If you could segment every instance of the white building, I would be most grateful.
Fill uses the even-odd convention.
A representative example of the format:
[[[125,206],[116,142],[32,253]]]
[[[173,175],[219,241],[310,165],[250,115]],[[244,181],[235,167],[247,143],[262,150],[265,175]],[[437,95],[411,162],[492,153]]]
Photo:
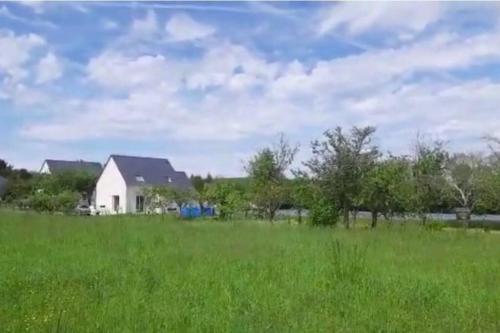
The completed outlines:
[[[119,155],[111,155],[105,165],[96,185],[96,208],[102,211],[113,214],[124,213],[139,213],[144,211],[144,201],[143,188],[154,186],[169,185],[175,188],[188,189],[192,187],[191,183],[185,172],[175,171],[168,159],[156,158],[127,156]]]

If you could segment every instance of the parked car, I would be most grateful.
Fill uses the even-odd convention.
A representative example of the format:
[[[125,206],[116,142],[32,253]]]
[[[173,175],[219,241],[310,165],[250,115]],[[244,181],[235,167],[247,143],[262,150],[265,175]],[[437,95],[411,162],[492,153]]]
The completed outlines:
[[[85,216],[90,216],[91,214],[91,210],[89,206],[84,204],[79,204],[75,209],[75,211],[76,215]]]

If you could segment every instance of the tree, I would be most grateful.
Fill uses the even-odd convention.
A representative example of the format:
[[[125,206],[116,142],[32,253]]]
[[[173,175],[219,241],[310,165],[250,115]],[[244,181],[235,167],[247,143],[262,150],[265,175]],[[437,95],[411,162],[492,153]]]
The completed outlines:
[[[42,190],[47,193],[52,194],[57,194],[63,191],[67,191],[79,193],[81,195],[88,201],[91,197],[97,180],[95,175],[93,175],[85,171],[79,170],[67,170],[51,174],[41,174],[36,178],[35,183],[36,190]]]
[[[475,207],[480,184],[480,175],[484,168],[482,159],[479,155],[459,153],[450,157],[447,161],[445,168],[445,177],[449,190],[454,201],[462,207],[471,210]]]
[[[298,146],[291,146],[282,134],[278,143],[274,148],[265,148],[259,151],[247,164],[246,170],[250,179],[250,185],[251,201],[256,207],[260,215],[272,222],[274,220],[276,212],[287,199],[289,195],[287,188],[285,173],[291,165],[298,150]]]
[[[203,176],[197,175],[191,175],[191,182],[198,195],[201,207],[203,208],[203,205],[207,200],[206,194],[208,186],[213,180],[212,176],[209,174],[207,174],[206,178],[201,177]]]
[[[223,180],[210,183],[207,187],[206,195],[208,201],[215,204],[219,219],[224,220],[231,219],[239,211],[243,210],[246,203],[245,194],[241,186],[233,182]]]
[[[302,224],[302,214],[303,210],[307,208],[311,208],[314,202],[315,190],[314,185],[308,175],[302,172],[298,171],[294,171],[295,178],[290,182],[289,187],[291,203],[293,207],[297,210],[298,222]]]
[[[448,154],[444,148],[444,143],[440,141],[435,141],[431,143],[424,143],[418,136],[415,148],[415,159],[413,167],[414,187],[413,208],[416,213],[420,215],[423,224],[426,224],[427,214],[442,203],[442,198],[444,197],[445,179],[444,175],[445,171],[445,166],[448,159]]]
[[[406,158],[391,156],[388,159],[378,162],[366,175],[363,181],[363,185],[361,199],[363,206],[371,211],[372,219],[371,227],[375,228],[377,224],[379,213],[387,217],[392,216],[397,213],[404,213],[408,208],[411,196],[411,170],[410,165]]]
[[[362,185],[362,180],[364,176],[373,166],[379,154],[378,148],[372,144],[372,136],[375,131],[375,127],[352,128],[350,134],[345,134],[340,127],[338,127],[333,130],[329,130],[324,133],[325,138],[324,142],[316,141],[312,143],[313,156],[305,165],[309,170],[315,182],[317,182],[325,199],[331,202],[332,207],[337,207],[342,210],[345,227],[350,228],[349,221],[349,214],[357,201],[358,203]]]
[[[14,168],[5,161],[6,160],[0,159],[0,176],[7,177],[9,177],[13,169]]]

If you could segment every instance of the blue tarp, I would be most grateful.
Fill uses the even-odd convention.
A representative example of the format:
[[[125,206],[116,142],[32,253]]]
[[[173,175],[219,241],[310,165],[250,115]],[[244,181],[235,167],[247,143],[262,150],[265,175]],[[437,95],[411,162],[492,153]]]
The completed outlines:
[[[203,207],[203,212],[202,209],[198,206],[185,206],[181,208],[180,213],[181,217],[186,218],[197,218],[203,216],[214,216],[215,211],[213,207]]]

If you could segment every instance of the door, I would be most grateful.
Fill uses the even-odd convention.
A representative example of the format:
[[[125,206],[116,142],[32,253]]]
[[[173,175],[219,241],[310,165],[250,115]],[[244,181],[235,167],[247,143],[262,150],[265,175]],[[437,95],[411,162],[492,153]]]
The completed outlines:
[[[120,197],[118,195],[114,195],[113,197],[112,195],[112,204],[113,210],[116,214],[117,213],[119,212],[120,204]]]
[[[144,196],[136,196],[136,212],[138,212],[139,213],[144,211]]]

